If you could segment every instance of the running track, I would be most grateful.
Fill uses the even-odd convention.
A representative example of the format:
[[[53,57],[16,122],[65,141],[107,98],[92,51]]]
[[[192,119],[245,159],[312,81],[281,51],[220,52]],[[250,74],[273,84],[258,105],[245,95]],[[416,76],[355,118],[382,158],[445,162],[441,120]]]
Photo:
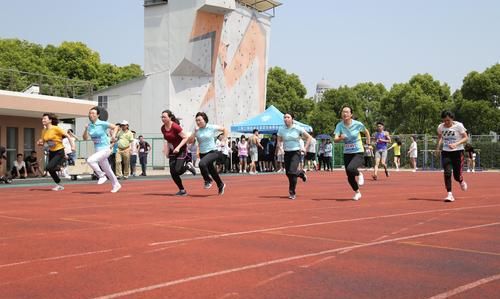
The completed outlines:
[[[284,175],[233,176],[223,178],[228,186],[223,197],[216,196],[216,188],[203,190],[201,177],[184,180],[190,196],[181,198],[171,196],[176,191],[171,180],[126,181],[119,194],[109,194],[110,185],[68,184],[63,192],[46,191],[51,187],[0,188],[0,298],[250,298],[500,298],[500,173],[465,173],[470,191],[463,193],[454,181],[455,203],[443,203],[444,195],[442,173],[425,173],[393,172],[391,177],[373,181],[367,177],[360,202],[350,200],[352,194],[342,171],[332,173],[311,173],[306,184],[299,182],[297,201],[287,200],[287,181]]]

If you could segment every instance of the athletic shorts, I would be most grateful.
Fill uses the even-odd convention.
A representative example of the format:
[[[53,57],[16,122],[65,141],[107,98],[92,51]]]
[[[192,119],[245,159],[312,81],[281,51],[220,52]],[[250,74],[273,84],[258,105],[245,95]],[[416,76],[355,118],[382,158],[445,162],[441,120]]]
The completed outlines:
[[[316,160],[316,153],[311,152],[307,152],[305,159],[308,160]]]
[[[284,161],[284,154],[279,154],[281,155],[277,155],[277,157],[276,161],[279,162],[283,163]]]
[[[376,151],[375,156],[376,159],[382,159],[380,160],[385,161],[387,158],[387,150],[382,150],[380,151]]]
[[[252,162],[257,162],[258,160],[258,151],[250,151],[249,154],[250,154],[250,158]]]

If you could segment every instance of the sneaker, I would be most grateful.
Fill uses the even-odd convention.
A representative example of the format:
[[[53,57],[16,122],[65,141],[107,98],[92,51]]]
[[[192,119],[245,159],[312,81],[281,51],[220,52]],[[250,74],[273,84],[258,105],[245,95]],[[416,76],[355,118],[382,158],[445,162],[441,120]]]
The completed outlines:
[[[108,179],[105,175],[101,177],[98,179],[97,185],[98,184],[104,184]]]
[[[372,175],[373,180],[377,180],[378,176],[377,178],[377,175]]]
[[[212,183],[210,182],[205,182],[204,185],[204,189],[210,189],[212,187]]]
[[[361,199],[362,196],[360,192],[358,190],[358,193],[357,191],[353,197],[354,202],[355,201],[359,201],[357,200]]]
[[[64,187],[63,186],[58,184],[58,186],[57,184],[54,188],[50,189],[53,191],[60,191],[64,190]]]
[[[187,196],[187,192],[185,190],[181,190],[179,191],[174,195],[177,196]]]
[[[364,185],[364,176],[360,171],[358,178],[358,185],[360,186]]]
[[[224,184],[220,187],[218,187],[218,195],[223,195],[225,190],[226,185]]]
[[[390,176],[387,168],[383,169],[385,170],[385,174],[387,178],[388,177]]]
[[[472,173],[475,173],[475,169],[472,169]]]
[[[467,172],[470,173],[472,171],[469,169],[467,169]]]
[[[289,196],[288,198],[292,200],[295,200],[296,198],[296,194],[291,192],[290,191]]]
[[[413,169],[412,172],[416,172],[417,170],[418,169]]]
[[[464,181],[463,180],[460,184],[460,186],[462,190],[463,191],[467,191],[468,187],[466,182]]]
[[[305,172],[300,176],[304,183],[305,182],[307,181],[307,174],[306,176]]]
[[[240,169],[239,173],[243,173],[242,169],[241,171]]]
[[[447,196],[444,200],[446,202],[451,202],[455,201],[455,200],[451,192],[449,192]]]
[[[111,193],[116,193],[120,190],[122,186],[119,184],[115,186],[114,186],[111,191]]]
[[[188,169],[187,167],[188,171],[189,171],[193,174],[191,175],[196,175],[196,170],[192,162],[188,162],[187,165]]]
[[[127,180],[128,178],[128,176],[123,176],[123,180]]]

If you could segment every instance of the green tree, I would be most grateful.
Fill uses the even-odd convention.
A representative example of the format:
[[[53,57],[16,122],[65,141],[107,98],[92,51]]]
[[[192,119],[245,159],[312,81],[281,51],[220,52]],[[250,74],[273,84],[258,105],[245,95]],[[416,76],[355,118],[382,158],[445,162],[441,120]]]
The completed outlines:
[[[435,128],[440,120],[440,111],[451,102],[451,98],[449,86],[441,83],[428,74],[419,74],[412,77],[408,83],[399,84],[395,84],[381,102],[381,107],[380,111],[386,121],[386,127],[392,128],[393,132],[406,134],[411,133],[435,133]]]
[[[483,73],[479,73],[475,71],[469,73],[463,80],[463,84],[461,88],[461,92],[464,98],[470,100],[478,101],[485,100],[489,102],[496,107],[500,107],[500,65],[498,63],[486,69]]]
[[[274,105],[279,110],[283,112],[290,112],[294,113],[297,120],[304,121],[309,113],[314,109],[314,102],[310,99],[306,99],[307,90],[296,74],[290,74],[280,67],[274,67],[269,69],[267,80],[267,107]]]

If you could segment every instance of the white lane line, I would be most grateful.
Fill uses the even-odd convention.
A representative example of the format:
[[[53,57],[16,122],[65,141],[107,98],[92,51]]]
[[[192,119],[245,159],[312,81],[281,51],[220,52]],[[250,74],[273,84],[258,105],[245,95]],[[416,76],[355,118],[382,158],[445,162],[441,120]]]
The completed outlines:
[[[328,254],[349,250],[379,245],[388,243],[417,238],[442,234],[461,231],[494,226],[500,225],[500,222],[496,222],[485,224],[444,230],[419,234],[380,241],[357,245],[347,246],[347,247],[331,249],[312,253],[282,258],[263,262],[230,269],[193,276],[148,286],[140,288],[132,289],[112,294],[110,294],[94,298],[95,299],[109,299],[121,297],[154,290],[184,283],[223,275],[248,270],[264,267],[271,265],[283,263],[296,260]]]
[[[39,262],[56,260],[68,258],[75,257],[90,255],[104,253],[110,252],[114,250],[118,249],[117,247],[116,249],[100,250],[102,251],[87,252],[75,254],[59,256],[53,257],[36,259],[32,260],[28,260],[14,263],[0,265],[0,268],[2,268],[20,265],[27,264],[35,262]]]
[[[15,220],[27,221],[31,221],[32,219],[23,218],[17,217],[8,216],[4,215],[0,215],[0,218],[3,218]]]
[[[270,278],[262,281],[256,284],[255,286],[258,287],[262,286],[272,281],[276,280],[285,276],[286,276],[290,275],[294,273],[293,271],[286,271],[288,272],[284,272]]]
[[[470,209],[474,209],[500,206],[498,203],[494,205],[486,205],[482,206],[466,207],[451,209],[440,209],[414,212],[393,214],[389,215],[385,215],[366,217],[320,222],[296,225],[275,227],[271,228],[237,232],[211,235],[190,238],[155,242],[149,244],[149,246],[153,246],[193,241],[200,240],[215,239],[224,237],[258,233],[273,231],[278,230],[316,226],[339,223],[354,222],[368,220],[380,219],[397,217],[404,216],[423,214],[454,210],[452,211],[457,211]]]
[[[315,265],[328,260],[335,258],[335,256],[329,256],[322,258],[318,260],[312,262],[312,263],[300,266],[302,268],[308,268]]]
[[[490,282],[500,279],[500,274],[499,274],[484,278],[479,280],[459,287],[449,291],[440,294],[429,298],[430,299],[443,299],[448,298],[457,294],[467,291],[471,289]]]
[[[232,293],[228,293],[218,298],[219,299],[225,299],[233,297],[235,298],[239,297],[239,293],[234,292]]]

